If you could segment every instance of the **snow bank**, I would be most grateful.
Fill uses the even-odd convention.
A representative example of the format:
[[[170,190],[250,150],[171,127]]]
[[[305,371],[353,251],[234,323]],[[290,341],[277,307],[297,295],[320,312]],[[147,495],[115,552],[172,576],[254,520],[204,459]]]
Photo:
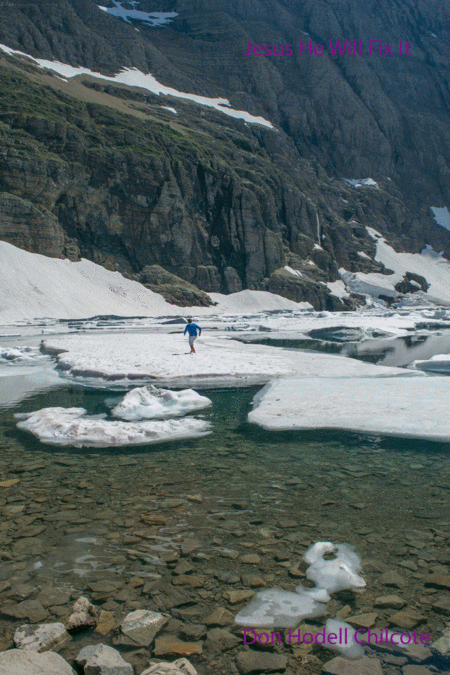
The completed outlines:
[[[157,95],[164,95],[184,99],[211,108],[233,118],[240,119],[252,124],[258,124],[272,129],[273,125],[267,120],[262,117],[256,117],[247,112],[231,108],[228,99],[207,97],[194,94],[185,93],[159,83],[151,74],[142,72],[135,68],[123,68],[116,76],[110,77],[83,67],[76,67],[55,61],[50,61],[42,59],[37,59],[29,55],[0,44],[0,50],[12,55],[25,57],[36,63],[39,67],[51,70],[64,78],[69,79],[78,75],[86,75],[103,80],[120,83],[129,86],[142,88]]]
[[[84,259],[78,262],[52,258],[24,251],[8,243],[0,241],[0,319],[3,323],[39,317],[56,317],[60,319],[84,318],[97,315],[138,316],[188,316],[194,312],[198,315],[213,315],[224,312],[235,313],[255,312],[263,310],[284,309],[296,310],[311,307],[308,303],[297,303],[277,295],[261,291],[244,291],[230,295],[210,294],[213,301],[219,303],[214,307],[183,308],[167,303],[162,296],[146,288],[137,282],[125,278],[118,272],[112,272],[90,261]]]
[[[375,260],[384,264],[386,268],[394,271],[393,275],[384,275],[376,273],[365,274],[360,272],[356,273],[349,272],[342,268],[339,271],[342,279],[349,290],[377,297],[381,294],[391,297],[398,297],[398,293],[394,286],[402,280],[406,272],[415,273],[425,278],[429,285],[426,297],[435,302],[450,303],[450,261],[443,257],[427,245],[420,254],[398,253],[390,246],[380,233],[372,228],[367,228],[369,233],[377,243]]]
[[[446,377],[424,377],[410,381],[401,377],[375,378],[291,378],[271,382],[254,398],[254,408],[248,415],[249,421],[271,430],[340,429],[361,433],[371,433],[448,442],[450,438],[450,419],[448,413],[450,402],[450,379]]]
[[[312,309],[312,305],[307,302],[301,302],[297,303],[281,296],[265,291],[244,290],[230,295],[226,295],[215,293],[208,293],[212,300],[218,304],[213,311],[218,311],[231,314],[246,313],[256,313],[261,311],[280,310],[293,310]],[[196,307],[195,311],[198,311]]]
[[[43,409],[33,412],[14,415],[19,420],[17,427],[38,437],[41,442],[57,445],[70,445],[76,447],[109,447],[148,444],[203,436],[210,432],[210,423],[190,417],[180,420],[170,420],[134,423],[128,422],[109,421],[95,416],[86,416],[87,411],[83,408],[69,408],[56,407]]]
[[[200,395],[192,389],[188,389],[178,392],[163,389],[159,389],[151,385],[148,387],[136,388],[126,394],[122,401],[112,410],[113,416],[130,421],[134,421],[143,419],[162,418],[181,416],[192,411],[202,409],[212,404],[211,400],[206,397]]]
[[[130,384],[156,384],[160,386],[200,388],[246,386],[265,383],[275,377],[287,377],[295,375],[333,377],[356,377],[419,376],[415,371],[379,366],[334,355],[299,352],[261,345],[247,344],[228,339],[203,337],[197,339],[195,356],[188,354],[187,339],[183,338],[181,325],[179,334],[127,334],[55,336],[43,341],[43,348],[47,353],[58,354],[58,368],[64,376],[85,384],[99,386],[103,383],[110,388],[129,388]]]
[[[414,361],[411,365],[415,368],[424,371],[439,373],[446,373],[450,374],[450,354],[439,354],[433,356],[427,360],[418,360]]]
[[[378,189],[378,184],[372,178],[368,177],[369,178],[357,179],[342,179],[346,182],[355,187],[366,186],[377,187]]]
[[[440,207],[430,207],[433,213],[435,221],[441,226],[446,229],[450,231],[450,214],[447,207],[438,208]]]

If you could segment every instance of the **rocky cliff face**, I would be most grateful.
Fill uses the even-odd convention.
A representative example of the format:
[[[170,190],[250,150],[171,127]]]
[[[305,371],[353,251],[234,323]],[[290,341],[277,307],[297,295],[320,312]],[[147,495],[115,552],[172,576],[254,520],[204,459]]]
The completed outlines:
[[[450,233],[435,224],[428,206],[450,205],[450,118],[448,28],[442,20],[449,3],[383,0],[370,7],[355,0],[276,2],[269,0],[180,0],[169,5],[142,0],[142,11],[175,11],[179,14],[171,24],[157,28],[112,17],[89,0],[22,2],[17,12],[1,0],[0,42],[23,52],[111,74],[126,66],[149,71],[166,85],[196,94],[228,97],[234,107],[271,120],[274,129],[246,123],[192,103],[86,77],[67,84],[21,59],[4,55],[0,60],[0,237],[25,249],[49,255],[83,256],[137,278],[147,266],[158,265],[207,292],[233,292],[246,288],[261,288],[313,303],[316,308],[342,308],[343,302],[331,297],[325,282],[338,280],[338,267],[353,271],[380,271],[365,225],[381,230],[398,250],[420,251],[427,243],[450,256]],[[249,43],[298,44],[299,40],[327,45],[331,41],[380,39],[384,43],[411,42],[411,56],[345,55],[298,56],[244,56]],[[352,187],[341,178],[373,177],[379,186]],[[281,271],[285,264],[301,272],[301,277]],[[160,107],[176,103],[177,115]]]

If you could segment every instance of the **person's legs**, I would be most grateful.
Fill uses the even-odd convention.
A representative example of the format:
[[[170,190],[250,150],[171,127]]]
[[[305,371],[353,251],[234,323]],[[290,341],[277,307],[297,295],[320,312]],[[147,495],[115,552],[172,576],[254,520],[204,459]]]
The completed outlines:
[[[189,344],[191,348],[190,354],[191,353],[196,353],[195,350],[194,346],[194,342],[196,338],[196,336],[189,336]]]

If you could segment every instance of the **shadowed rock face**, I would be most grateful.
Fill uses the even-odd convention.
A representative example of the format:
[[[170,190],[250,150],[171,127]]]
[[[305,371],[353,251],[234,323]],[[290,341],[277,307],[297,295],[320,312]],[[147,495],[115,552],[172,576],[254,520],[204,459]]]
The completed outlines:
[[[370,4],[352,0],[301,0],[281,2],[270,0],[176,0],[170,5],[141,0],[142,11],[176,11],[179,16],[169,25],[158,29],[123,21],[101,11],[93,0],[26,1],[14,12],[1,0],[0,42],[36,57],[53,59],[112,75],[124,66],[151,72],[160,82],[182,91],[229,99],[233,107],[271,120],[275,130],[234,120],[216,111],[184,101],[87,78],[75,88],[8,57],[1,57],[0,148],[0,237],[25,249],[49,255],[83,256],[131,275],[139,275],[146,266],[157,265],[208,292],[233,292],[246,288],[268,289],[295,299],[309,300],[317,308],[344,308],[321,282],[336,281],[341,265],[350,271],[380,271],[380,265],[358,255],[361,250],[372,258],[375,248],[364,226],[376,227],[399,250],[418,252],[428,244],[450,256],[450,233],[435,224],[428,206],[450,205],[450,157],[449,30],[450,0],[382,0]],[[249,44],[293,45],[293,56],[245,56]],[[362,55],[331,55],[329,43],[362,40]],[[316,263],[303,282],[278,272],[287,264],[299,270],[310,261]],[[298,54],[298,41],[325,45],[323,55]],[[392,46],[393,56],[367,53],[370,39]],[[353,187],[341,179],[371,177],[379,187]],[[411,56],[398,56],[399,41],[410,43]],[[177,116],[161,108],[162,104],[177,108]]]

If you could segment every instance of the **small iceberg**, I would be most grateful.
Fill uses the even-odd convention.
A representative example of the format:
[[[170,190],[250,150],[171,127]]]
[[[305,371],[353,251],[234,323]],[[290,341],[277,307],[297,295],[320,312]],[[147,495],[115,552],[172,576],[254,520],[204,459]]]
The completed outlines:
[[[256,627],[283,627],[290,628],[295,627],[302,619],[320,616],[326,613],[326,604],[319,602],[306,593],[291,592],[278,589],[269,589],[257,593],[250,603],[235,616],[235,624]]]
[[[357,574],[361,566],[359,557],[350,545],[344,544],[336,545],[330,542],[318,542],[307,550],[303,559],[310,564],[306,572],[306,577],[316,583],[316,588],[304,588],[301,584],[292,592],[274,588],[265,590],[256,594],[249,604],[238,613],[235,618],[235,624],[258,628],[266,627],[293,628],[303,619],[321,616],[327,612],[326,604],[330,599],[330,593],[348,589],[361,588],[366,585],[365,580]],[[323,557],[327,554],[335,554],[335,558],[329,561]],[[349,658],[359,658],[355,650]]]
[[[357,573],[361,570],[360,558],[350,545],[344,544],[335,545],[330,542],[318,542],[308,549],[304,556],[304,561],[310,564],[306,572],[307,578],[314,582],[318,588],[326,590],[328,596],[325,601],[330,599],[329,594],[348,589],[361,588],[366,586],[366,581]],[[335,554],[334,559],[324,559],[325,554]],[[296,590],[298,593],[302,586],[299,586]]]
[[[440,354],[432,356],[429,360],[416,360],[411,364],[413,368],[424,371],[431,372],[439,373],[450,374],[450,354]]]
[[[210,399],[199,394],[192,389],[186,389],[179,392],[158,388],[151,385],[133,389],[127,393],[121,402],[113,408],[112,413],[114,417],[129,421],[135,421],[145,419],[176,417],[182,416],[189,412],[202,409],[213,404]]]
[[[22,430],[27,431],[38,437],[41,442],[57,445],[70,445],[76,447],[114,447],[130,445],[141,445],[203,436],[210,433],[210,423],[205,421],[190,417],[180,420],[149,421],[137,423],[105,420],[103,415],[97,416],[87,416],[87,411],[83,408],[72,408],[52,407],[29,413],[19,413],[14,416],[18,420],[17,427]]]

